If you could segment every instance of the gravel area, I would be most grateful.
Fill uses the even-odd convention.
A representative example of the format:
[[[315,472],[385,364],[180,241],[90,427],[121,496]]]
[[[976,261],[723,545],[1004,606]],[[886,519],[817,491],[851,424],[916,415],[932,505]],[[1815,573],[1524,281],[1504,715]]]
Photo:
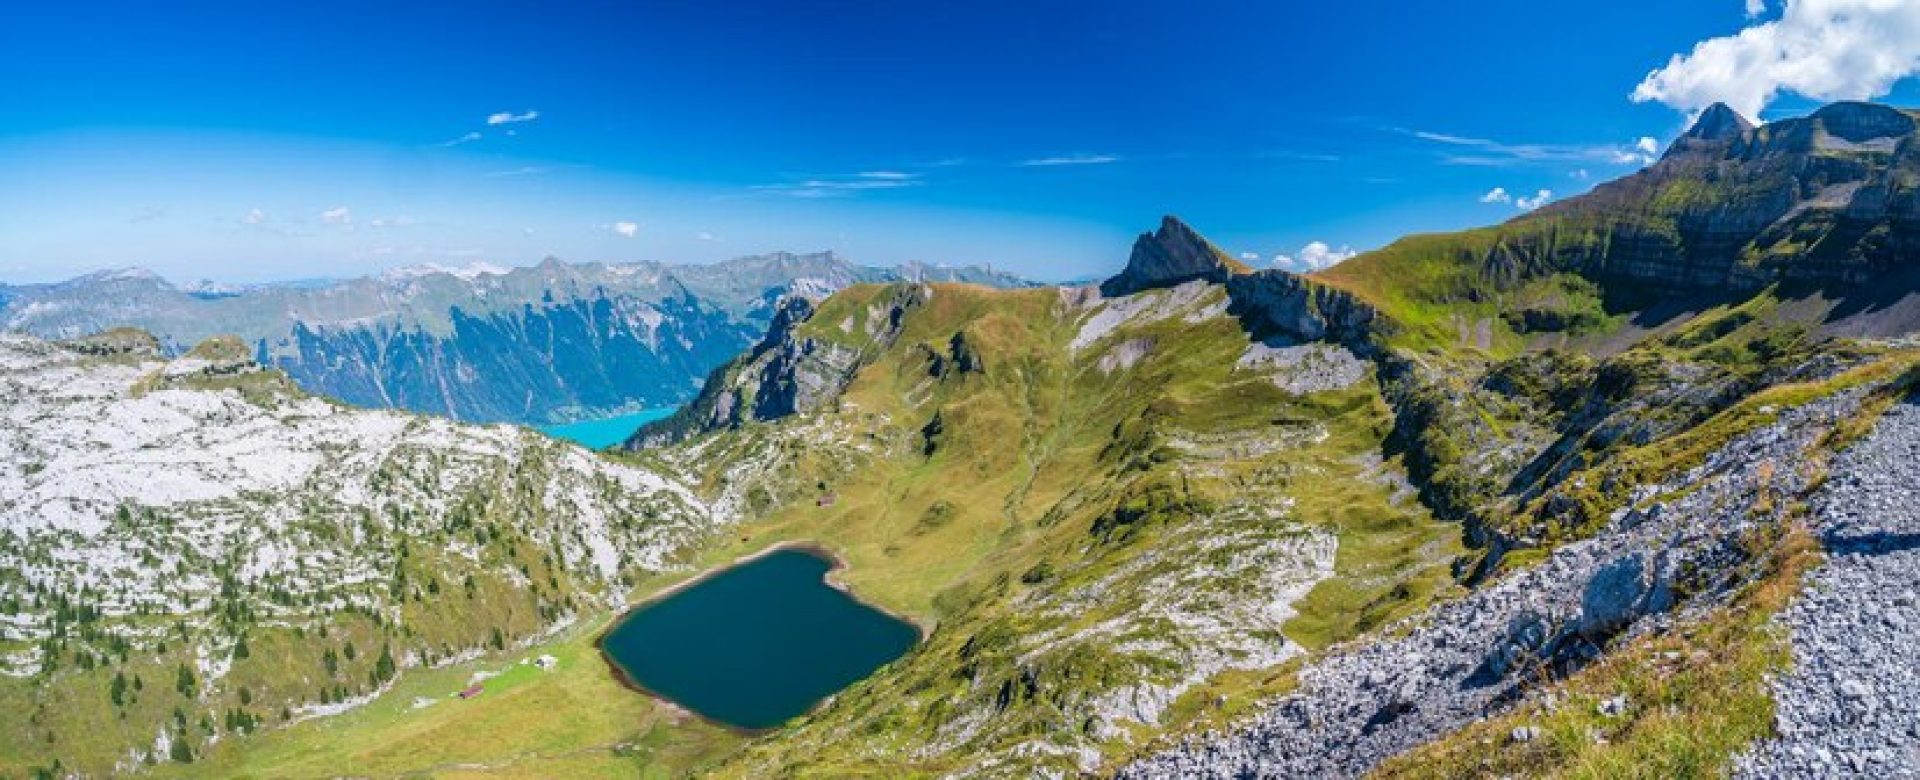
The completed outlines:
[[[1795,668],[1773,682],[1779,737],[1763,742],[1738,762],[1737,778],[1920,777],[1920,560],[1920,405],[1912,399],[1890,410],[1867,437],[1835,458],[1830,478],[1814,502],[1816,528],[1829,554],[1828,561],[1810,573],[1805,592],[1779,619],[1790,631]]]
[[[1230,733],[1201,736],[1122,768],[1120,777],[1355,777],[1387,758],[1508,707],[1528,689],[1528,670],[1546,664],[1568,669],[1594,657],[1615,638],[1668,626],[1678,591],[1697,594],[1685,606],[1691,611],[1719,602],[1732,590],[1728,575],[1744,557],[1738,540],[1753,524],[1779,522],[1781,509],[1763,518],[1725,508],[1754,506],[1762,489],[1796,493],[1808,487],[1799,471],[1776,466],[1802,462],[1806,451],[1830,422],[1857,412],[1859,394],[1849,393],[1784,412],[1778,421],[1734,440],[1696,469],[1664,486],[1642,488],[1642,496],[1677,494],[1679,499],[1617,514],[1595,538],[1559,547],[1544,561],[1431,610],[1400,628],[1377,633],[1390,638],[1356,644],[1325,655],[1300,670],[1297,692],[1278,699]],[[1623,699],[1609,704],[1622,713],[1635,704]]]

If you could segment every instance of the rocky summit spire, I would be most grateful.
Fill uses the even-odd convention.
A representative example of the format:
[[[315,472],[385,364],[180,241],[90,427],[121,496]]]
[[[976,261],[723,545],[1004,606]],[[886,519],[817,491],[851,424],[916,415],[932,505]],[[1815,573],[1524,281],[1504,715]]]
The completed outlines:
[[[1230,257],[1176,217],[1164,216],[1158,232],[1140,235],[1134,244],[1128,264],[1122,272],[1100,284],[1101,294],[1110,297],[1126,295],[1150,289],[1167,287],[1198,279],[1220,282],[1235,274],[1247,273],[1250,269]]]
[[[1723,103],[1716,102],[1701,112],[1691,128],[1685,133],[1685,137],[1709,140],[1732,140],[1755,127],[1750,121]]]
[[[1673,142],[1663,157],[1669,157],[1697,150],[1718,154],[1743,137],[1756,126],[1724,103],[1716,102],[1701,112],[1689,129]]]

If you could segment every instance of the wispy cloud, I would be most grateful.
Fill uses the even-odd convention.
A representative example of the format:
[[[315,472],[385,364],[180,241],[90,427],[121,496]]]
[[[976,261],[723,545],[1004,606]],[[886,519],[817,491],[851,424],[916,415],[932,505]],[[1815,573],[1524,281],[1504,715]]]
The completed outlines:
[[[1291,150],[1263,150],[1255,153],[1255,157],[1263,159],[1273,159],[1328,163],[1339,162],[1343,159],[1339,155]]]
[[[351,212],[345,205],[322,211],[319,216],[322,222],[333,225],[351,225]]]
[[[261,208],[252,208],[242,217],[241,222],[248,225],[261,225],[268,221],[268,216]]]
[[[547,166],[522,166],[517,168],[489,172],[483,175],[493,178],[522,176],[544,174],[554,169]]]
[[[464,134],[458,137],[435,145],[444,148],[449,148],[481,140],[483,135],[475,130]]]
[[[640,226],[637,223],[629,221],[619,221],[612,224],[611,228],[613,232],[623,237],[630,238],[636,237]]]
[[[1479,198],[1479,202],[1489,204],[1498,204],[1511,203],[1513,199],[1511,194],[1503,187],[1495,187]]]
[[[158,221],[164,219],[168,213],[166,207],[146,206],[141,208],[128,219],[128,223],[140,223]]]
[[[528,122],[538,119],[541,114],[535,110],[530,110],[518,114],[511,112],[497,112],[490,115],[486,118],[486,124],[490,126]]]
[[[1120,156],[1108,154],[1072,154],[1067,155],[1043,157],[1024,160],[1017,164],[1023,167],[1048,167],[1057,166],[1109,164],[1120,160]]]
[[[776,193],[798,198],[818,198],[841,197],[864,191],[897,189],[918,186],[924,183],[918,174],[898,171],[876,170],[847,175],[815,177],[797,181],[771,184],[755,185],[751,189],[762,192]]]
[[[1390,130],[1442,146],[1459,148],[1464,151],[1443,153],[1440,157],[1441,163],[1453,165],[1496,167],[1536,164],[1602,162],[1620,165],[1646,165],[1653,161],[1652,152],[1645,150],[1650,143],[1657,152],[1657,142],[1645,136],[1630,144],[1577,144],[1511,143],[1490,139],[1423,130],[1395,127]]]

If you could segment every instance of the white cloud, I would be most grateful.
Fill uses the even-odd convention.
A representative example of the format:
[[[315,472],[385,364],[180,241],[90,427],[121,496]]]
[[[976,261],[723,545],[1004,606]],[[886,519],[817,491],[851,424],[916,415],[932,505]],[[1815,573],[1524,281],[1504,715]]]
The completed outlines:
[[[1521,197],[1514,199],[1514,205],[1521,210],[1530,211],[1540,207],[1552,199],[1552,191],[1541,188],[1533,198]]]
[[[779,193],[795,197],[808,198],[824,198],[844,196],[867,190],[883,190],[917,186],[924,183],[917,174],[888,171],[867,171],[848,176],[824,177],[777,184],[754,185],[753,190]]]
[[[639,229],[639,224],[629,221],[620,221],[612,224],[611,228],[615,233],[627,238],[635,238]]]
[[[1241,260],[1250,262],[1257,261],[1260,257],[1259,253],[1251,252],[1243,252],[1238,256]]]
[[[482,134],[478,132],[468,132],[454,139],[436,145],[440,147],[452,147],[480,140],[483,138]]]
[[[1583,181],[1590,178],[1590,172],[1586,169],[1582,168],[1574,170],[1569,173],[1570,178]]]
[[[1112,163],[1119,160],[1119,156],[1106,154],[1074,154],[1068,155],[1046,157],[1024,160],[1018,164],[1025,167],[1043,167],[1077,165],[1092,165]]]
[[[1688,54],[1676,54],[1637,85],[1631,96],[1635,102],[1656,101],[1692,113],[1721,101],[1744,116],[1755,117],[1784,91],[1823,101],[1875,98],[1886,94],[1897,81],[1920,71],[1920,0],[1786,0],[1779,19],[1751,25],[1737,34],[1700,41]]]
[[[387,218],[375,218],[369,221],[369,225],[376,228],[385,227],[408,227],[417,224],[418,220],[411,216],[405,214]]]
[[[1643,138],[1630,149],[1616,149],[1609,154],[1609,161],[1618,165],[1639,166],[1643,167],[1654,163],[1656,159],[1655,154],[1658,148],[1657,143],[1647,144],[1653,139]],[[1647,149],[1651,146],[1652,150]]]
[[[1492,204],[1495,203],[1508,203],[1512,202],[1512,195],[1503,187],[1495,187],[1479,198],[1479,202]]]
[[[349,209],[344,206],[340,206],[324,211],[320,215],[321,220],[327,224],[342,225],[347,225],[351,224],[351,217]]]
[[[262,209],[256,208],[252,208],[242,218],[242,223],[250,225],[258,225],[263,224],[268,221],[268,216]]]
[[[486,124],[492,126],[533,121],[540,116],[539,111],[530,110],[520,114],[509,112],[499,112],[489,115],[486,119]]]
[[[1295,255],[1279,254],[1274,257],[1273,266],[1297,273],[1305,273],[1325,269],[1355,256],[1358,252],[1345,245],[1336,251],[1323,241],[1312,241],[1306,245]]]
[[[1750,18],[1757,17],[1765,13],[1767,9],[1765,0],[1745,0],[1745,9],[1746,15]]]
[[[1402,128],[1387,128],[1422,140],[1450,147],[1460,147],[1465,151],[1443,153],[1440,159],[1443,164],[1490,167],[1503,167],[1574,162],[1628,164],[1650,164],[1653,157],[1639,150],[1638,145],[1531,143],[1510,143],[1489,139]]]
[[[522,166],[517,168],[489,172],[483,175],[493,178],[523,176],[545,174],[553,169],[546,166]]]
[[[1634,148],[1644,154],[1651,155],[1657,154],[1659,150],[1659,145],[1657,140],[1651,137],[1645,137],[1643,136],[1636,141]]]
[[[714,234],[702,231],[696,234],[697,239],[704,242],[713,242],[718,240]]]

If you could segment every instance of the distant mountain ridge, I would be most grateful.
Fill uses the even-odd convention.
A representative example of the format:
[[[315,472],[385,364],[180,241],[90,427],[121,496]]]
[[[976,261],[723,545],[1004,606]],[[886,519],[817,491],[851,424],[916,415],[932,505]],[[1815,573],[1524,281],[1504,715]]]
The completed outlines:
[[[1802,116],[1756,126],[1724,106],[1711,107],[1650,167],[1500,224],[1457,232],[1408,236],[1308,277],[1354,294],[1401,325],[1400,343],[1434,346],[1446,343],[1502,352],[1519,344],[1610,332],[1621,316],[1643,331],[1677,323],[1676,315],[1743,300],[1774,287],[1797,320],[1825,334],[1874,337],[1900,335],[1920,326],[1920,199],[1920,121],[1914,111],[1869,103],[1841,102]]]
[[[182,287],[142,268],[97,272],[59,283],[0,286],[0,329],[56,339],[74,338],[116,327],[136,327],[153,332],[172,353],[221,333],[236,335],[252,346],[259,362],[285,370],[302,388],[362,406],[407,409],[465,420],[550,423],[683,403],[711,369],[756,342],[771,321],[776,300],[791,294],[818,297],[859,282],[910,280],[959,281],[1007,287],[1029,283],[991,268],[908,265],[886,268],[857,265],[832,252],[801,254],[778,252],[705,265],[568,263],[550,258],[535,266],[509,269],[480,265],[465,268],[413,267],[347,280],[240,286],[203,281]]]

